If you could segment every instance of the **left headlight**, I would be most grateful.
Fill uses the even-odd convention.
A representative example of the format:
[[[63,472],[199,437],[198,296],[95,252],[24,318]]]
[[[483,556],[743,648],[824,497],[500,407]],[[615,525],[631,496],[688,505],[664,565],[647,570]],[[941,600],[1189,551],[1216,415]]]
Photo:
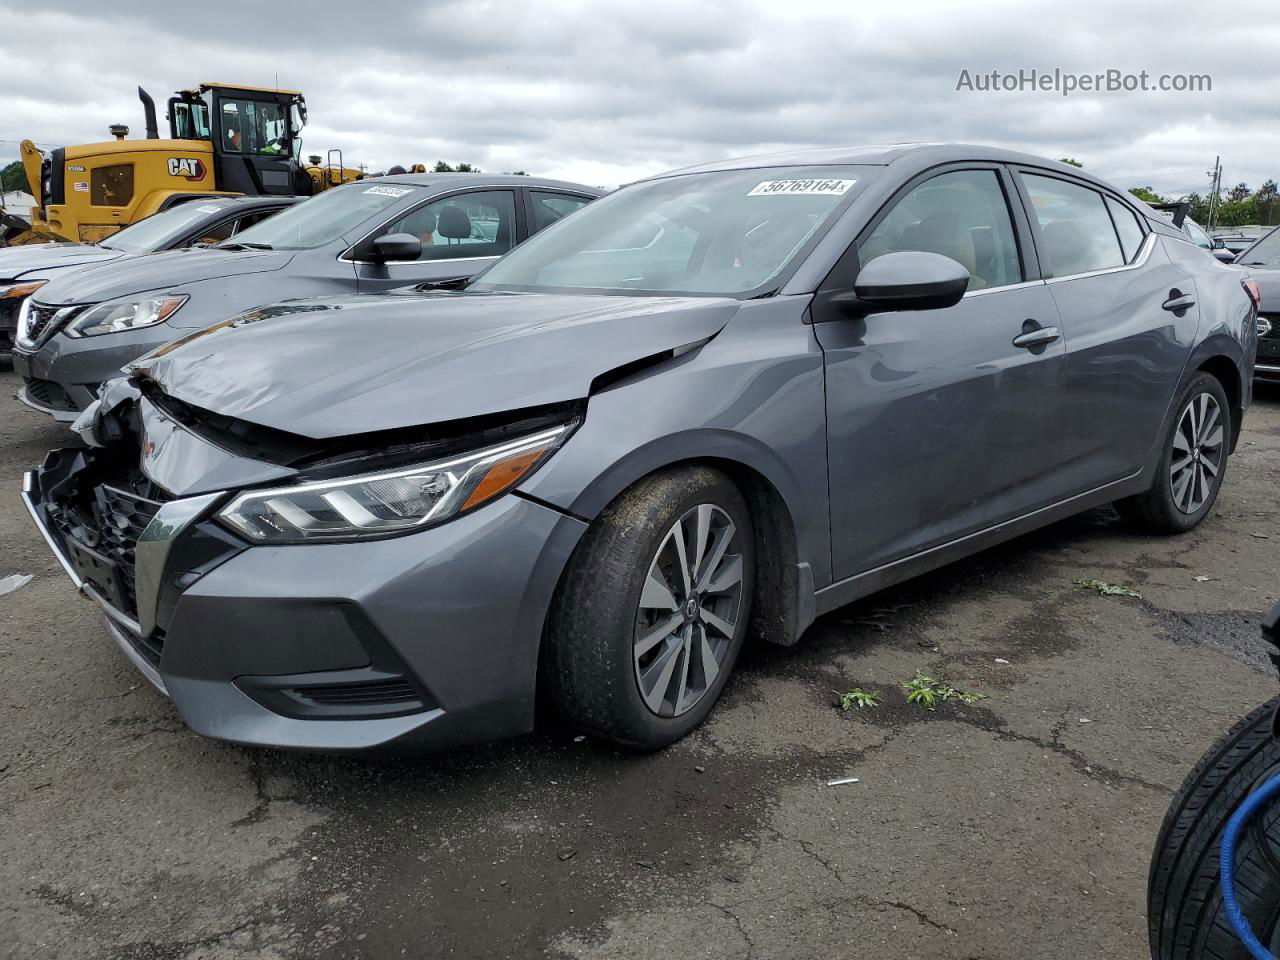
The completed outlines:
[[[567,424],[517,440],[505,442],[466,455],[412,467],[342,479],[253,491],[239,495],[217,514],[220,520],[252,541],[262,543],[293,543],[381,536],[440,523],[471,510],[503,494],[546,459],[568,435],[572,425]]]
[[[41,279],[32,281],[6,284],[0,284],[0,301],[11,302],[27,298],[49,281]]]
[[[65,333],[73,337],[92,336],[152,326],[163,322],[173,315],[189,298],[184,295],[166,295],[125,302],[104,303],[87,310],[66,326]]]

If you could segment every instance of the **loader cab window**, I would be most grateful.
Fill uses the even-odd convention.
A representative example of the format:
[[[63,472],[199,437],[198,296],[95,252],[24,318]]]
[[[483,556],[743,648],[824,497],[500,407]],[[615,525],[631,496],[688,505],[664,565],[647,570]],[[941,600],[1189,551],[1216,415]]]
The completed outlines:
[[[284,106],[275,102],[240,99],[223,99],[220,104],[221,134],[221,149],[226,152],[250,155],[285,156],[289,153],[289,132],[287,116]]]
[[[176,139],[201,140],[207,141],[212,139],[210,129],[210,115],[208,103],[201,101],[175,99],[170,101],[170,123],[172,136]]]

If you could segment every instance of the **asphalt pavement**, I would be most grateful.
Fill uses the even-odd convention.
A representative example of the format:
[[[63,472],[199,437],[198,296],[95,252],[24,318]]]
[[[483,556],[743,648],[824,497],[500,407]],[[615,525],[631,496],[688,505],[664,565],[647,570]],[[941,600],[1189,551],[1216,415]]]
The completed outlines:
[[[656,755],[634,756],[556,731],[428,758],[350,758],[243,749],[198,738],[106,639],[95,606],[78,597],[20,506],[20,472],[71,435],[13,399],[14,375],[0,374],[0,575],[33,574],[33,580],[0,601],[0,956],[25,960],[251,958],[808,958],[861,956],[969,960],[1147,958],[1144,900],[1149,853],[1170,795],[1203,750],[1241,714],[1280,691],[1256,626],[1280,590],[1280,389],[1260,390],[1214,513],[1196,532],[1170,539],[1133,535],[1110,509],[1093,511],[825,616],[795,649],[749,649],[712,720],[680,744]],[[918,670],[986,700],[941,703],[932,712],[907,703],[901,685]],[[835,694],[857,687],[880,695],[880,707],[840,711]],[[1104,596],[1074,583],[1079,578],[1128,585],[1142,597]]]

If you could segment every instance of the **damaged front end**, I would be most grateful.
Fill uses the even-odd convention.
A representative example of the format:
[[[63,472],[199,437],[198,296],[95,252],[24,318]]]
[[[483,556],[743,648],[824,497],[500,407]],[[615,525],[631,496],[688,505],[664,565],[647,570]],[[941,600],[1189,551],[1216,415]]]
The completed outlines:
[[[167,692],[159,671],[167,624],[181,590],[245,547],[205,517],[220,498],[219,494],[178,499],[147,476],[138,465],[140,421],[137,400],[123,398],[104,415],[98,406],[94,420],[78,425],[93,445],[87,449],[68,448],[51,452],[41,467],[24,475],[23,502],[60,563],[82,594],[97,602],[106,614],[111,634],[131,660],[158,689]]]
[[[532,724],[535,635],[556,578],[582,530],[581,522],[521,498],[501,496],[542,453],[577,425],[582,405],[570,403],[415,428],[320,440],[294,435],[184,404],[140,375],[111,382],[74,427],[88,446],[54,451],[24,478],[23,501],[56,557],[82,594],[102,607],[113,640],[153,685],[170,697],[195,732],[242,743],[345,750],[413,739],[423,745],[449,744],[522,732]],[[370,518],[359,503],[361,485],[383,496],[444,465],[454,488],[438,500],[439,516]],[[495,555],[531,590],[495,596],[484,588],[493,576]],[[433,628],[425,632],[412,609],[433,610]],[[315,527],[297,518],[310,509],[319,516]]]

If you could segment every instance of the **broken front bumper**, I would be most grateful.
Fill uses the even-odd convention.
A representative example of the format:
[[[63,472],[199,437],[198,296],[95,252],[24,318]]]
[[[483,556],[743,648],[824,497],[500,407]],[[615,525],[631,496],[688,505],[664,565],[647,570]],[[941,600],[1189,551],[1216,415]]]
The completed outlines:
[[[438,528],[376,541],[269,547],[241,544],[209,518],[227,493],[205,494],[162,502],[136,539],[133,572],[112,568],[113,554],[80,542],[41,486],[44,475],[51,485],[68,470],[49,467],[60,456],[92,456],[93,452],[60,451],[24,481],[23,499],[37,526],[79,591],[103,608],[113,640],[141,672],[171,698],[190,727],[205,736],[260,745],[349,751],[393,743],[440,747],[516,734],[533,728],[538,643],[558,577],[586,524],[518,496],[509,496]]]

